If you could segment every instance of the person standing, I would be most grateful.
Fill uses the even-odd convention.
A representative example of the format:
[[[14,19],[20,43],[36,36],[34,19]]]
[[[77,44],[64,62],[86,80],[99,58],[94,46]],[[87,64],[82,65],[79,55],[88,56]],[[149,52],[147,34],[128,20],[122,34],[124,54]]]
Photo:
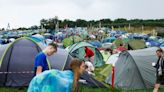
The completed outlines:
[[[161,84],[163,84],[164,74],[164,52],[161,48],[156,51],[156,55],[158,56],[158,60],[154,67],[156,68],[156,75],[157,79],[156,77],[156,82],[153,92],[158,92],[158,90]]]
[[[34,72],[35,70],[35,75],[39,74],[44,71],[47,70],[49,70],[49,68],[47,60],[47,56],[50,56],[57,52],[57,45],[54,43],[50,43],[43,51],[38,54],[37,55],[35,59],[35,63],[34,66],[35,64],[34,70],[35,68]]]

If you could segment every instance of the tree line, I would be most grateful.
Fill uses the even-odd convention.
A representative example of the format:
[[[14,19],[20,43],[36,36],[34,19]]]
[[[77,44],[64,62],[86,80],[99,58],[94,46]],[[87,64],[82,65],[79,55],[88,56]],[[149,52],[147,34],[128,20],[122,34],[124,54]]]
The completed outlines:
[[[152,27],[164,27],[164,19],[145,19],[147,20],[141,19],[130,19],[130,20],[123,18],[119,18],[114,20],[108,19],[93,20],[89,20],[88,22],[88,20],[80,19],[75,20],[75,21],[67,19],[61,20],[56,17],[47,19],[42,19],[40,20],[40,24],[39,26],[35,25],[30,27],[30,28],[21,27],[16,30],[22,30],[37,29],[41,28],[50,29],[62,28],[69,27],[73,27],[71,28],[78,27],[105,27],[112,28],[112,27],[116,28],[132,26],[133,27],[149,26]]]
[[[114,20],[108,19],[92,20],[86,21],[88,20],[80,19],[75,20],[77,21],[68,20],[70,19],[60,20],[56,18],[51,18],[49,19],[44,19],[40,20],[40,27],[42,27],[46,29],[55,29],[57,27],[61,28],[68,27],[99,27],[99,26],[103,27],[107,27],[111,28],[112,26],[117,28],[118,27],[132,26],[136,27],[140,26],[144,26],[159,27],[164,27],[164,19],[149,19],[145,20],[141,19],[134,19],[128,20],[123,18],[119,18]]]

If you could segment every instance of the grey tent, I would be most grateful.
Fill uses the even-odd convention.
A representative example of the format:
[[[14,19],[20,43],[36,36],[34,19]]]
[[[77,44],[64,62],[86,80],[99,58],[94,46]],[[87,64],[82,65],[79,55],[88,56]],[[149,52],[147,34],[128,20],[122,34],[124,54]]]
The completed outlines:
[[[39,45],[32,41],[33,40],[25,39],[19,39],[12,43],[7,45],[3,46],[0,47],[0,59],[1,57],[0,66],[0,86],[27,86],[30,81],[32,78],[34,74],[33,75],[34,65],[34,61],[36,54],[43,50],[40,48],[44,48],[44,45]],[[54,56],[48,57],[49,61],[51,65],[49,65],[53,68],[61,70],[68,68],[67,63],[71,63],[68,61],[71,61],[71,56],[63,49],[58,49],[58,52]]]
[[[142,50],[126,51],[121,53],[117,62],[115,66],[115,77],[114,84],[116,88],[129,89],[142,89],[153,88],[155,83],[156,78],[155,75],[155,69],[152,65],[152,62],[156,62],[157,60],[156,51],[158,48],[156,47],[152,47],[154,48],[140,49]],[[107,83],[111,84],[111,81],[112,79],[110,74],[109,76],[106,80]]]
[[[35,56],[45,47],[44,45],[35,43],[35,42],[28,38],[23,38],[19,39],[10,44],[0,46],[0,59],[1,57],[0,64],[0,86],[11,87],[17,87],[28,86],[29,82],[30,82],[34,75],[34,62]],[[72,59],[72,57],[63,49],[59,49],[58,47],[58,52],[52,56],[50,57],[48,57],[49,67],[53,68],[54,69],[64,70],[69,69],[69,65]],[[89,84],[95,87],[100,87],[96,85],[97,83],[99,81],[91,81],[93,82],[87,81],[88,83]],[[83,79],[88,80],[87,77],[83,77]],[[86,74],[85,76],[87,76]],[[90,75],[89,77],[91,77]],[[96,84],[94,83],[96,82]]]

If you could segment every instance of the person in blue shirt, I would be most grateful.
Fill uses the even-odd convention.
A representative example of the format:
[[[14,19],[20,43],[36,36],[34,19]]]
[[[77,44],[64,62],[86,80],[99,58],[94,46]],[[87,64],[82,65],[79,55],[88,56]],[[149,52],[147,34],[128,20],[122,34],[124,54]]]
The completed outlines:
[[[44,71],[47,70],[49,70],[47,59],[47,56],[50,56],[57,52],[57,45],[54,43],[50,43],[43,51],[38,54],[37,55],[35,59],[35,75],[39,74]]]

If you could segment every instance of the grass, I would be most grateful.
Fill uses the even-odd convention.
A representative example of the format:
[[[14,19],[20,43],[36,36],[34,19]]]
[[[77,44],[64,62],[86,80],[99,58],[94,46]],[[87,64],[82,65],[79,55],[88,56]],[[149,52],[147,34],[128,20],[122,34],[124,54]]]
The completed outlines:
[[[115,90],[102,88],[97,89],[99,88],[90,88],[85,86],[81,86],[79,89],[79,92],[152,92],[153,89],[141,90],[128,90],[114,89]],[[0,92],[27,92],[27,88],[20,89],[12,88],[0,88]],[[159,92],[164,92],[164,89],[160,89]]]
[[[14,88],[0,88],[0,92],[26,92],[27,90],[27,88],[20,88],[22,89]]]

